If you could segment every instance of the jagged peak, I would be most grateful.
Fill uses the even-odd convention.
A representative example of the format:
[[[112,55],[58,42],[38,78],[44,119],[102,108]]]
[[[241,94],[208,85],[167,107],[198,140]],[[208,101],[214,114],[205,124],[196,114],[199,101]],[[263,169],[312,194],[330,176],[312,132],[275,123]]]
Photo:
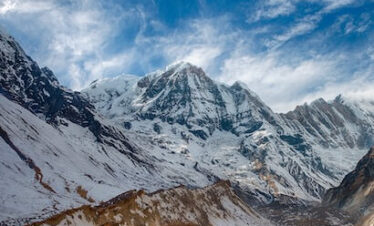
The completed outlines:
[[[247,86],[248,85],[240,81],[235,81],[231,86],[231,87],[236,88],[240,88],[249,90],[249,87]]]
[[[172,78],[179,77],[196,76],[200,76],[205,78],[210,79],[203,70],[203,69],[199,67],[188,62],[180,61],[178,61],[167,66],[163,69],[154,71],[146,74],[140,79],[138,83],[139,87],[143,88],[149,85],[150,81],[155,80],[157,80],[161,78],[165,79],[166,78],[170,79]]]
[[[250,89],[246,83],[239,81],[235,81],[229,88],[237,90],[245,90],[245,92],[246,92],[250,95],[258,99],[259,100],[261,99],[255,92]]]
[[[188,62],[181,61],[172,64],[166,67],[162,74],[167,74],[165,73],[171,72],[170,75],[173,76],[181,76],[179,75],[186,76],[191,76],[189,75],[199,76],[208,77],[202,68],[192,64]]]
[[[345,99],[342,95],[343,94],[339,94],[339,95],[335,97],[334,102],[339,103],[344,103]]]
[[[0,25],[0,37],[2,37],[8,40],[15,41],[15,39]]]
[[[110,86],[115,86],[115,87],[124,85],[126,83],[133,81],[137,81],[141,78],[139,76],[130,74],[123,74],[113,77],[101,78],[93,80],[88,86],[88,87],[82,89],[81,91],[84,91],[88,89],[92,89],[98,87],[96,86],[101,86],[105,87]]]
[[[54,74],[52,70],[51,69],[47,67],[43,67],[42,69],[41,67],[41,70],[45,76],[46,75],[50,80],[50,81],[56,83],[57,86],[59,83],[58,79],[57,78]]]
[[[327,101],[323,98],[322,97],[314,100],[309,103],[308,102],[304,102],[304,104],[298,105],[292,110],[286,113],[287,114],[289,114],[295,112],[300,111],[304,109],[304,110],[313,107],[311,108],[315,107],[317,108],[322,104],[340,103],[344,103],[344,102],[346,99],[340,94],[332,100],[327,100]]]
[[[130,74],[122,74],[112,77],[101,78],[97,79],[93,82],[91,83],[99,83],[109,81],[119,81],[124,80],[124,81],[136,79],[139,79],[140,77],[136,75]]]
[[[176,61],[178,62],[173,62],[173,63],[165,67],[165,71],[178,69],[181,70],[187,68],[198,67],[188,62],[182,61]]]
[[[313,105],[311,106],[319,104],[323,104],[327,103],[325,99],[321,97],[322,98],[315,99],[317,100],[312,101],[310,105]]]

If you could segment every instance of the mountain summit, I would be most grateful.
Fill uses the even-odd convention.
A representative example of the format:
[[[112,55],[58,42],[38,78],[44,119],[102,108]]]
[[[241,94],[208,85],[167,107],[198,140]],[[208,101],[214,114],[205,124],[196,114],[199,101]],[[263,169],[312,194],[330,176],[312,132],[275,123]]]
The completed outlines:
[[[205,139],[217,129],[229,131],[236,133],[243,132],[240,123],[243,119],[253,120],[257,117],[271,119],[272,112],[257,96],[242,84],[238,82],[231,86],[219,84],[208,77],[202,69],[189,63],[184,62],[168,66],[165,70],[155,72],[147,75],[136,82],[131,82],[125,78],[116,78],[117,82],[123,83],[109,88],[108,84],[112,81],[107,79],[101,82],[99,81],[92,84],[88,88],[83,91],[88,97],[101,111],[105,115],[120,118],[130,112],[143,120],[152,120],[157,118],[164,122],[184,125],[195,132],[200,138]],[[124,83],[128,86],[123,87]]]

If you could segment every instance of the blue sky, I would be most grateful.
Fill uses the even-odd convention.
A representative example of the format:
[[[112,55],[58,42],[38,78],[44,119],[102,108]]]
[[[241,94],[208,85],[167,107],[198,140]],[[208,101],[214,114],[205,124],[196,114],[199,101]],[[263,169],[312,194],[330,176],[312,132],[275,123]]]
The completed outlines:
[[[219,81],[230,84],[237,80],[243,81],[276,111],[285,111],[293,109],[296,105],[311,101],[320,97],[331,99],[341,93],[351,98],[374,98],[374,44],[373,20],[374,8],[374,0],[263,0],[259,1],[193,0],[106,1],[80,0],[0,0],[0,26],[17,39],[29,55],[41,65],[50,67],[63,84],[75,90],[81,89],[95,79],[126,74],[142,75],[161,68],[176,61],[188,61],[203,68],[209,76]]]

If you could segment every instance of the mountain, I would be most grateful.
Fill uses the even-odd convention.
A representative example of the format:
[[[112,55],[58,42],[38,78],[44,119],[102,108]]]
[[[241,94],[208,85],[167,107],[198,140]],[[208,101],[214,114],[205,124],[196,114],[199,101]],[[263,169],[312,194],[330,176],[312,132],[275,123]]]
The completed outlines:
[[[138,120],[152,120],[157,119],[170,124],[177,124],[185,126],[196,136],[204,140],[216,130],[230,131],[236,134],[245,133],[250,133],[247,125],[239,124],[244,120],[253,120],[249,122],[256,124],[256,119],[261,119],[265,118],[271,121],[272,112],[259,98],[244,85],[238,82],[229,87],[222,84],[218,84],[207,76],[202,69],[188,63],[182,62],[168,67],[163,71],[152,73],[142,78],[131,76],[118,77],[114,79],[107,79],[103,81],[95,81],[91,85],[85,92],[101,113],[110,118],[115,118],[126,117],[127,114],[135,114]]]
[[[373,187],[374,183],[374,146],[357,164],[356,168],[351,172],[347,174],[339,186],[328,190],[323,200],[325,205],[334,206],[345,210],[352,213],[358,217],[373,214],[374,212],[374,191]]]
[[[119,76],[115,78],[95,81],[87,88],[82,91],[99,112],[116,124],[127,130],[130,138],[155,153],[175,153],[176,162],[182,162],[187,169],[192,167],[206,175],[213,183],[217,178],[229,179],[239,187],[261,202],[270,202],[274,200],[291,199],[318,201],[327,189],[337,185],[347,172],[353,169],[355,163],[374,142],[372,135],[374,128],[374,105],[371,101],[364,105],[360,102],[350,100],[341,96],[330,102],[320,99],[308,105],[299,106],[293,111],[283,114],[274,113],[258,96],[241,83],[237,82],[230,86],[216,82],[207,76],[202,69],[188,63],[182,62],[167,67],[163,70],[157,71],[140,78],[135,76]]]
[[[165,190],[161,190],[148,194],[142,190],[138,191],[135,190],[124,193],[112,199],[97,206],[84,206],[63,212],[46,220],[32,225],[64,225],[68,224],[81,225],[100,225],[104,224],[117,225],[212,225],[271,225],[271,223],[263,218],[252,209],[245,205],[235,194],[231,189],[228,182],[221,181],[211,186],[199,189],[191,189],[181,186],[171,189]]]

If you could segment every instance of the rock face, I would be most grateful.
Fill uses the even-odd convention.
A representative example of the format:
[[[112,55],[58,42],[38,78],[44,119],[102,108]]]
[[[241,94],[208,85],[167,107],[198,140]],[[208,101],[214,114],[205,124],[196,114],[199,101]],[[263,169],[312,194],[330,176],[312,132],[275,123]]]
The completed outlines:
[[[171,189],[158,191],[148,194],[142,190],[138,191],[135,190],[124,193],[112,199],[97,206],[85,206],[65,211],[46,220],[32,225],[135,225],[161,225],[165,226],[170,225],[199,225],[203,226],[216,225],[271,225],[271,223],[263,218],[251,208],[247,206],[233,193],[228,182],[222,181],[208,187],[199,189],[189,189],[182,186]]]
[[[216,82],[208,77],[201,68],[183,62],[169,66],[164,70],[149,74],[141,78],[134,76],[125,76],[93,82],[88,88],[82,91],[102,114],[118,125],[129,131],[129,136],[140,142],[149,149],[158,150],[188,157],[183,164],[188,167],[190,158],[197,162],[197,168],[211,179],[216,178],[230,179],[240,184],[243,189],[249,189],[255,196],[269,201],[280,196],[294,197],[310,200],[318,200],[326,189],[339,183],[346,173],[353,169],[355,163],[374,142],[373,138],[374,126],[374,104],[369,102],[365,105],[339,96],[334,100],[329,102],[319,99],[308,105],[299,106],[293,111],[283,114],[274,113],[261,99],[239,81],[230,86]]]
[[[96,137],[99,142],[109,142],[107,138],[121,141],[123,148],[128,149],[135,149],[126,139],[122,133],[109,125],[102,122],[101,118],[97,113],[93,105],[78,92],[72,91],[60,85],[57,79],[51,70],[45,67],[40,69],[38,64],[28,57],[16,41],[10,36],[0,31],[0,93],[9,99],[18,103],[49,123],[55,125],[60,125],[64,119],[83,127],[87,127]]]
[[[77,92],[74,92],[61,86],[51,70],[47,68],[41,68],[29,57],[25,53],[15,40],[11,37],[3,33],[0,33],[0,41],[1,45],[0,52],[0,77],[1,93],[10,99],[20,104],[29,110],[36,114],[43,115],[49,121],[53,121],[57,123],[57,117],[65,118],[73,122],[84,126],[88,126],[92,123],[94,116],[94,107]]]
[[[328,190],[324,198],[324,203],[327,205],[331,205],[343,209],[360,216],[370,213],[374,210],[374,146],[358,163],[355,169],[346,176],[338,187],[333,188]]]
[[[359,220],[356,225],[361,226],[370,226],[374,225],[374,212],[372,213],[367,215],[363,217],[361,217],[363,218]]]
[[[373,110],[374,102],[362,103],[362,104],[350,101],[339,95],[334,100],[329,103],[322,99],[319,99],[315,101],[310,105],[297,106],[295,110],[282,115],[286,122],[300,134],[306,134],[311,137],[323,147],[327,149],[332,148],[346,147],[351,148],[367,149],[374,143],[373,130]],[[367,104],[372,109],[366,109]]]

